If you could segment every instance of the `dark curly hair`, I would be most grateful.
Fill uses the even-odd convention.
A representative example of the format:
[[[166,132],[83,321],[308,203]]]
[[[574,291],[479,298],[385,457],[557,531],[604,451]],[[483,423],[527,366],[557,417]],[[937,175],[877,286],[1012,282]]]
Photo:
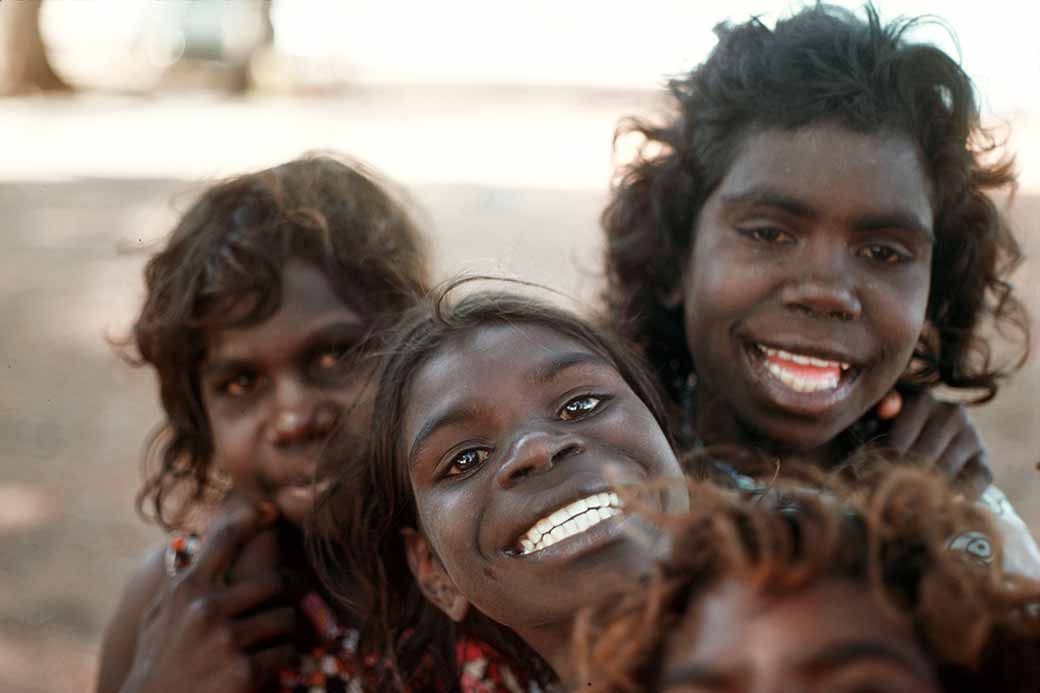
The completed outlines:
[[[836,475],[821,479],[814,493],[791,489],[792,504],[778,512],[776,504],[745,502],[712,484],[691,485],[691,511],[686,515],[660,519],[673,538],[673,551],[653,576],[602,605],[582,611],[575,625],[573,654],[579,690],[604,693],[659,690],[663,656],[672,634],[714,588],[735,579],[758,595],[781,599],[826,578],[837,577],[859,583],[879,597],[881,604],[910,619],[917,641],[933,666],[943,691],[965,693],[1033,691],[1040,676],[1040,583],[1004,573],[999,558],[986,565],[955,548],[951,539],[970,533],[996,537],[985,511],[955,495],[946,482],[925,470],[899,465],[880,465],[869,472],[873,483],[848,485]]]
[[[137,497],[138,511],[168,529],[180,525],[193,508],[220,495],[223,486],[211,464],[213,441],[200,390],[199,371],[208,332],[260,323],[272,316],[280,305],[283,268],[290,257],[305,260],[325,272],[338,296],[375,330],[408,306],[428,287],[427,253],[404,199],[390,186],[361,165],[322,155],[302,158],[273,168],[235,177],[208,188],[182,216],[162,250],[150,259],[144,271],[146,297],[127,346],[135,346],[138,356],[130,358],[138,365],[151,365],[157,373],[166,421],[150,437],[146,459],[146,480]],[[250,310],[231,309],[248,304]]]
[[[662,300],[679,286],[700,209],[727,173],[743,142],[754,132],[769,129],[792,130],[819,123],[835,124],[858,133],[896,132],[908,135],[917,147],[934,191],[935,237],[927,318],[935,337],[921,340],[915,351],[914,388],[939,384],[978,392],[977,403],[995,397],[999,381],[1022,365],[1029,351],[1029,326],[1025,311],[1006,279],[1023,257],[1004,216],[988,196],[990,192],[1015,189],[1011,160],[986,163],[999,146],[981,126],[979,108],[970,79],[953,59],[934,46],[909,41],[906,34],[922,21],[904,18],[883,26],[874,7],[867,6],[865,20],[844,9],[816,3],[769,28],[756,18],[739,25],[717,25],[718,43],[704,63],[668,84],[675,112],[663,125],[640,119],[626,120],[617,135],[633,133],[645,139],[639,157],[621,171],[601,220],[607,237],[605,301],[620,330],[640,346],[671,396],[679,402],[683,385],[694,368],[683,327],[683,310]],[[995,365],[989,339],[980,332],[988,317],[1019,349],[1009,362]]]
[[[462,336],[485,327],[507,324],[540,326],[575,339],[607,359],[647,407],[668,437],[667,416],[655,381],[639,357],[616,335],[567,311],[524,295],[483,290],[451,301],[458,287],[480,277],[452,281],[410,310],[386,335],[374,407],[380,415],[374,422],[367,445],[358,463],[342,463],[358,454],[357,440],[342,428],[328,443],[318,473],[331,484],[316,504],[307,533],[310,559],[327,590],[360,615],[362,651],[377,657],[390,655],[395,686],[409,681],[412,690],[457,690],[459,678],[455,658],[456,639],[462,636],[490,645],[511,664],[524,667],[522,674],[543,681],[553,678],[548,666],[512,632],[471,610],[465,622],[456,625],[423,597],[408,567],[401,530],[420,526],[400,432],[416,374],[430,358]]]

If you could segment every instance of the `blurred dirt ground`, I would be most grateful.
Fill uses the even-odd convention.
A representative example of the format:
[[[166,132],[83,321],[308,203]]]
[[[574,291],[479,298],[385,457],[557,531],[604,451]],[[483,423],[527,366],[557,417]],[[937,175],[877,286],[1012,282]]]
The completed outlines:
[[[135,517],[132,500],[139,482],[142,441],[159,417],[151,374],[125,366],[105,341],[122,333],[141,295],[140,274],[144,259],[200,186],[184,179],[157,177],[50,180],[37,174],[20,181],[8,174],[0,187],[0,365],[4,377],[0,392],[0,691],[87,690],[92,684],[100,632],[127,576],[157,532]],[[390,169],[412,191],[432,229],[440,277],[460,268],[481,273],[518,275],[590,299],[598,288],[599,239],[596,218],[605,198],[610,126],[633,102],[623,99],[589,105],[591,135],[577,127],[583,116],[570,102],[561,106],[575,139],[603,149],[594,165],[560,185],[546,185],[535,166],[479,181],[479,169],[470,176],[433,175],[429,161],[418,165],[419,174]],[[990,405],[973,411],[990,447],[997,479],[1033,529],[1040,527],[1040,427],[1036,426],[1040,371],[1035,359]],[[1028,255],[1040,255],[1040,196],[1024,193],[1015,204],[1014,215]],[[1014,281],[1035,314],[1040,314],[1040,260],[1033,258]],[[478,107],[469,118],[488,130],[499,126]],[[333,137],[325,146],[352,148]],[[545,156],[541,168],[553,168],[552,156]],[[522,128],[521,119],[512,119],[509,128]],[[563,169],[568,155],[556,152]],[[313,144],[299,141],[298,153]],[[378,150],[367,157],[380,164]]]

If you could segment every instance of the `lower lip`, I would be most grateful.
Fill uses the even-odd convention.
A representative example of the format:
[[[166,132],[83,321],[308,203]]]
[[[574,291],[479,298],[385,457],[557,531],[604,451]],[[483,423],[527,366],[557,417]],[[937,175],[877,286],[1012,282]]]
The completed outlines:
[[[557,542],[546,548],[528,553],[514,553],[507,551],[503,551],[508,557],[519,560],[543,562],[559,561],[571,559],[599,549],[606,545],[624,537],[624,528],[628,519],[625,514],[621,513],[600,522],[584,531]]]
[[[861,373],[860,369],[852,368],[842,373],[837,387],[813,392],[802,392],[795,390],[779,380],[766,368],[764,355],[755,344],[746,344],[745,354],[753,382],[775,406],[796,415],[816,417],[822,416],[841,404],[849,397]]]

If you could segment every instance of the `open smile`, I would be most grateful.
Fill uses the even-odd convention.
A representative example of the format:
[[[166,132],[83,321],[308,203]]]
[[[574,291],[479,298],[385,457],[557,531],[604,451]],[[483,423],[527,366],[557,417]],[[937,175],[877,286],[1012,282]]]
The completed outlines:
[[[750,342],[745,350],[754,378],[769,399],[782,408],[804,415],[820,415],[847,398],[864,369],[849,356],[813,348],[770,345],[762,342]]]
[[[579,543],[596,543],[594,535],[608,536],[609,532],[599,531],[606,529],[605,523],[622,514],[620,498],[613,492],[602,492],[586,495],[559,508],[537,521],[521,534],[513,547],[506,550],[506,554],[517,557],[526,557],[541,553],[552,547],[563,544],[574,544],[576,549]],[[585,542],[578,541],[585,538]]]

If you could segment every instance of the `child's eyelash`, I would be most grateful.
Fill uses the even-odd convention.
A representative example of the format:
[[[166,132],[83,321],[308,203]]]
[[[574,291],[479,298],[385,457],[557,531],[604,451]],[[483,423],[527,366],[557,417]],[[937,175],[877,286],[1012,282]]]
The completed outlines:
[[[233,397],[239,397],[243,396],[255,388],[258,378],[255,374],[249,373],[237,373],[223,380],[218,381],[214,389],[216,393],[222,396]]]
[[[611,398],[607,395],[587,393],[570,398],[561,408],[558,413],[558,417],[564,420],[577,420],[593,414],[599,411],[602,407]]]
[[[490,451],[486,448],[468,448],[455,454],[450,460],[444,472],[444,476],[449,478],[463,476],[469,473],[482,464],[490,455]],[[465,468],[460,468],[457,464],[461,458],[468,455],[472,455],[471,460]]]
[[[755,241],[766,243],[788,243],[793,242],[794,238],[793,234],[783,229],[773,225],[760,225],[748,227],[737,227],[737,231],[741,234]]]

